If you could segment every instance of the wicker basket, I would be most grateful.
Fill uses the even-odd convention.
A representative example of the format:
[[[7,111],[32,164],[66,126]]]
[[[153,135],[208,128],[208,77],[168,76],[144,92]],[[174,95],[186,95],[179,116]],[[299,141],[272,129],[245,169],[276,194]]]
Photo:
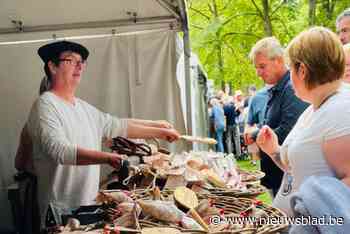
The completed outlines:
[[[261,171],[257,170],[251,171],[247,171],[242,169],[238,169],[238,173],[240,174],[242,182],[254,182],[258,181],[264,177],[265,175],[265,173]]]
[[[208,187],[204,188],[204,191],[206,190],[211,194],[219,196],[226,196],[241,197],[254,198],[266,192],[266,188],[265,187],[261,185],[256,183],[252,184],[248,183],[249,184],[246,184],[247,189],[232,189],[220,188],[214,187],[216,188],[210,187]],[[202,192],[204,193],[202,194],[206,194],[206,192]]]
[[[197,196],[201,199],[210,199],[217,208],[222,208],[224,211],[224,215],[228,217],[231,216],[239,216],[243,212],[250,209],[256,201],[252,199],[246,198],[238,198],[229,196],[225,196],[212,194],[201,194]],[[262,234],[269,233],[276,233],[284,229],[289,225],[285,224],[272,225],[266,224],[262,225],[257,223],[256,224],[244,225],[241,227],[218,232],[210,232],[210,234],[241,233],[245,234],[256,233]],[[176,228],[186,233],[206,233],[205,231],[193,230],[186,229],[182,228],[177,225],[163,222],[156,220],[152,218],[147,217],[139,220],[140,225],[143,229],[143,227],[171,227]],[[286,217],[286,215],[281,211],[268,205],[260,204],[259,209],[263,210],[269,217],[280,218]],[[147,200],[154,199],[149,191],[141,190],[133,190],[133,199],[140,199]],[[165,190],[161,191],[162,199],[167,200],[173,200],[173,190]]]

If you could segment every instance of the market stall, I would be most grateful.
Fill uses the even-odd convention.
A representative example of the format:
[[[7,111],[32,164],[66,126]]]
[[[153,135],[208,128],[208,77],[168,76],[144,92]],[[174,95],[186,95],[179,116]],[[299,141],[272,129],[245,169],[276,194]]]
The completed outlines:
[[[42,45],[53,40],[67,39],[79,42],[89,48],[91,56],[78,93],[80,97],[102,110],[123,117],[130,117],[150,119],[165,119],[173,123],[176,128],[183,133],[192,133],[192,123],[196,129],[206,129],[206,126],[196,126],[196,124],[207,124],[202,120],[196,120],[195,111],[191,111],[191,106],[187,105],[184,112],[180,103],[191,103],[191,90],[197,83],[190,81],[189,42],[185,1],[151,0],[137,0],[133,1],[111,0],[100,2],[78,0],[73,2],[59,1],[52,2],[44,1],[18,1],[7,0],[1,2],[0,15],[0,53],[2,57],[0,61],[1,93],[0,107],[7,112],[0,117],[2,131],[0,153],[0,207],[3,211],[0,215],[0,230],[11,230],[13,226],[10,209],[10,204],[7,198],[7,187],[13,183],[14,167],[14,159],[21,130],[28,116],[32,103],[38,95],[38,87],[43,75],[42,64],[37,54],[37,49]],[[168,146],[174,151],[180,151],[188,146],[181,143]],[[185,83],[178,82],[177,74],[183,74]],[[184,54],[181,65],[177,66],[181,54]],[[183,31],[183,38],[178,37],[178,31]]]

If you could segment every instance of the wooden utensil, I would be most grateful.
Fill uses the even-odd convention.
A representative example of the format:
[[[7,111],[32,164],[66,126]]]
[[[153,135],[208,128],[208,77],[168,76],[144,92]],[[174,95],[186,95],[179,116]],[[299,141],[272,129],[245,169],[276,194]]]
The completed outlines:
[[[182,232],[177,229],[173,228],[143,228],[141,233],[144,234],[179,234]]]
[[[185,135],[181,135],[180,138],[181,139],[192,142],[195,142],[207,144],[217,144],[217,141],[215,139],[211,138],[206,138],[193,136]]]
[[[189,209],[189,212],[194,219],[207,231],[209,230],[208,226],[199,215],[196,211],[195,209],[198,205],[199,203],[196,195],[192,190],[187,188],[188,187],[181,186],[183,187],[178,187],[174,192],[174,198],[179,204],[188,209]]]

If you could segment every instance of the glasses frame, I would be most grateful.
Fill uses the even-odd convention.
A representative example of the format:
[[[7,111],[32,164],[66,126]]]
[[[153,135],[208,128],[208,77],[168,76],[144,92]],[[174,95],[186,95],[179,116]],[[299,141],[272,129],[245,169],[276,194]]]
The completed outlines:
[[[87,61],[85,60],[77,60],[70,58],[65,58],[57,60],[60,62],[64,62],[69,65],[76,67],[79,65],[82,67],[85,67],[87,65]]]

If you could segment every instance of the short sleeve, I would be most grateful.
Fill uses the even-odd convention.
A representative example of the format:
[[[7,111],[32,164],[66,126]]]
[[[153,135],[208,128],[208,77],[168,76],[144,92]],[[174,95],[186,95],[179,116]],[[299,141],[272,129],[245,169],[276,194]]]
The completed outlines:
[[[345,136],[350,134],[350,93],[341,95],[337,98],[333,102],[328,104],[329,108],[325,114],[324,112],[324,121],[325,129],[324,140],[329,140]]]

